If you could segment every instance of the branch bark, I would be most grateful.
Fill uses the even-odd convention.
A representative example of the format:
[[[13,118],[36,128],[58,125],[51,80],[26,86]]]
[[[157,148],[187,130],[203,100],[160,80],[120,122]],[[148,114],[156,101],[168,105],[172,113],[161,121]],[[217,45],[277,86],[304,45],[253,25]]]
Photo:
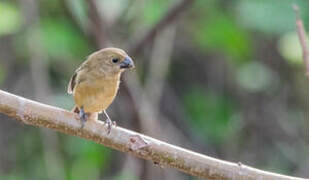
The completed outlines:
[[[170,167],[174,167],[178,170],[191,175],[214,180],[246,179],[247,180],[259,179],[268,180],[272,179],[281,180],[302,180],[302,178],[291,177],[259,170],[239,163],[238,164],[220,160],[178,147],[132,131],[119,127],[114,127],[109,135],[106,134],[107,130],[103,122],[99,121],[88,121],[83,129],[80,128],[80,122],[74,114],[66,110],[54,107],[26,99],[0,90],[0,112],[9,116],[15,118],[25,124],[52,129],[56,131],[90,140],[103,145],[153,162],[162,166],[166,165]]]
[[[309,76],[309,52],[307,40],[306,32],[302,21],[299,14],[299,8],[298,6],[294,4],[293,7],[296,17],[296,26],[299,39],[301,47],[302,47],[303,59],[306,69],[306,76]]]

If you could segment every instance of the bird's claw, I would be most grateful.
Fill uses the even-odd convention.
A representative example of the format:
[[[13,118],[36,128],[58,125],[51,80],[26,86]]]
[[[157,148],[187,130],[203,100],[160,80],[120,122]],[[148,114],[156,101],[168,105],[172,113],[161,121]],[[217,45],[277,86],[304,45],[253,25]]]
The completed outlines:
[[[116,126],[116,122],[115,121],[111,121],[111,119],[107,118],[109,119],[106,119],[107,130],[107,134],[110,134],[112,127],[112,126]]]
[[[112,125],[112,121],[108,118],[109,119],[106,119],[107,130],[107,134],[110,134],[111,129]]]
[[[85,124],[86,120],[87,121],[88,116],[84,111],[82,107],[79,112],[79,116],[81,121],[81,128],[83,128]]]

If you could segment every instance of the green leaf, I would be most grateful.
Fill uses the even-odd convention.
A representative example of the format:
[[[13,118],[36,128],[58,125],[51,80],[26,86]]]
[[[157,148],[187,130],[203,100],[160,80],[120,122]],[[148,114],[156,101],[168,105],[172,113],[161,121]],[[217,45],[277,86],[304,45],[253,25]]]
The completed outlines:
[[[151,25],[157,22],[167,10],[168,9],[168,5],[170,1],[166,0],[157,0],[153,1],[146,1],[145,6],[143,9],[143,14],[142,19],[145,25]]]
[[[5,78],[6,73],[4,68],[0,63],[0,85],[1,85]]]
[[[83,39],[81,34],[68,22],[64,20],[58,19],[43,19],[41,26],[42,38],[45,44],[47,51],[50,56],[58,59],[69,58],[71,59],[75,57],[85,57],[89,51],[89,47],[86,39]]]
[[[124,171],[121,172],[111,179],[114,180],[135,180],[140,179],[133,174],[135,173]]]
[[[67,0],[67,2],[78,23],[84,28],[88,25],[89,21],[88,23],[87,9],[86,2],[83,0]],[[102,1],[101,1],[99,2],[104,2]]]
[[[9,3],[4,2],[0,2],[0,11],[1,15],[0,20],[0,36],[3,35],[11,34],[15,32],[19,29],[20,25],[20,15],[18,10],[16,7]]]
[[[278,82],[278,80],[273,72],[268,68],[264,65],[258,62],[254,61],[253,62],[249,62],[243,65],[239,68],[237,73],[236,75],[236,79],[240,87],[241,87],[250,92],[256,92],[260,91],[269,90],[269,88],[274,87]]]
[[[70,172],[71,179],[99,179],[102,169],[107,169],[108,165],[107,163],[110,162],[110,150],[96,143],[74,137],[69,137],[66,139],[65,150],[67,154],[68,154],[70,159],[72,159],[72,165],[71,174]]]
[[[10,173],[6,175],[2,175],[1,173],[0,178],[0,179],[11,180],[21,180],[25,178],[24,176],[18,173],[15,172],[11,173],[13,172]]]
[[[216,93],[212,91],[208,91],[204,92],[199,88],[192,88],[187,94],[184,99],[186,108],[193,121],[192,122],[193,127],[196,131],[201,137],[206,138],[218,143],[224,140],[228,137],[228,133],[226,133],[229,129],[228,125],[234,111],[233,103],[223,96]]]
[[[196,26],[194,34],[194,41],[198,44],[206,51],[227,52],[225,53],[233,59],[242,61],[243,60],[247,60],[251,53],[251,48],[250,41],[246,32],[240,28],[231,18],[226,15],[222,14],[217,14],[212,16],[206,20],[202,19],[195,22]]]
[[[304,1],[294,0],[240,0],[237,6],[236,10],[237,16],[240,22],[245,26],[252,29],[260,31],[264,33],[271,34],[281,34],[295,30],[295,16],[292,8],[292,4],[295,3],[299,4],[302,7],[308,7],[309,3]]]
[[[280,53],[289,63],[294,64],[301,64],[303,63],[302,58],[302,50],[298,36],[296,32],[295,31],[293,32],[287,33],[280,37],[280,39],[278,42],[278,48]],[[307,40],[308,42],[309,40],[309,39]]]
[[[86,157],[88,160],[90,162],[97,165],[104,166],[108,161],[110,156],[109,156],[111,151],[108,149],[98,144],[84,140],[77,138],[70,137],[67,140],[65,148],[67,153],[72,157],[76,158],[81,157]]]
[[[71,175],[71,179],[76,180],[86,180],[84,179],[99,180],[100,178],[100,167],[95,164],[94,164],[85,157],[81,157],[79,158],[73,162],[72,166]]]

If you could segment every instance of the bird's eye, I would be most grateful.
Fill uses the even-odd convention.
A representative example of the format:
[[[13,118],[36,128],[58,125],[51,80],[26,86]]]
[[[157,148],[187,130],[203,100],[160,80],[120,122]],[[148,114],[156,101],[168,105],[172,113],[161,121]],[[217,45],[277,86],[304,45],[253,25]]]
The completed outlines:
[[[112,61],[114,63],[116,63],[120,60],[117,58],[113,58]]]

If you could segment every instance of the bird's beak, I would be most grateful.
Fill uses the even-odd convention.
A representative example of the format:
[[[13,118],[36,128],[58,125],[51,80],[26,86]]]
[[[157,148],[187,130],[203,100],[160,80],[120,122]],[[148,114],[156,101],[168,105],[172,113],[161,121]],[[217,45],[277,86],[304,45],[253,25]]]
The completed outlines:
[[[134,63],[132,59],[128,56],[124,59],[125,60],[120,63],[120,68],[122,69],[129,68],[127,69],[134,68]]]

